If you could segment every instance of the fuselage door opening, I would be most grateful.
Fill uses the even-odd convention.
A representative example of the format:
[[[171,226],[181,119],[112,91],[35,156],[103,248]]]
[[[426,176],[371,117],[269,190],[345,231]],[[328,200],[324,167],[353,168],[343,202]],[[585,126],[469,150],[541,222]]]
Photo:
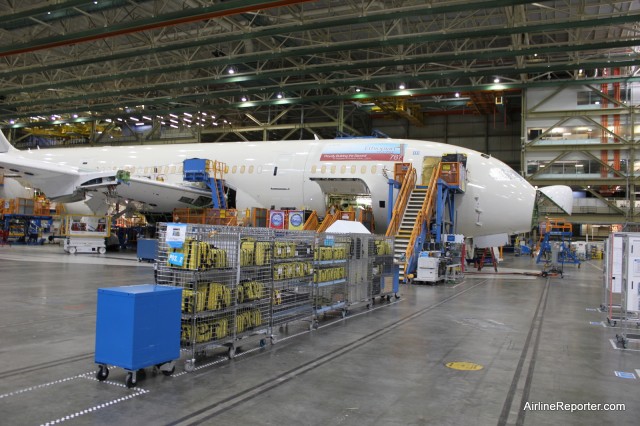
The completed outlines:
[[[311,178],[311,180],[317,183],[320,187],[324,196],[326,207],[326,212],[318,212],[319,216],[324,216],[326,213],[333,214],[339,211],[345,213],[344,219],[360,221],[372,232],[374,232],[372,206],[372,199],[370,189],[363,180],[355,178]]]

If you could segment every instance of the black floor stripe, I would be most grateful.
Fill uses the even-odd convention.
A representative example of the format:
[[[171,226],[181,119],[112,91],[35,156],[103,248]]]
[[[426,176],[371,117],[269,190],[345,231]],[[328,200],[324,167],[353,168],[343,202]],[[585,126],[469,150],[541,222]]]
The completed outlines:
[[[537,305],[525,343],[508,392],[507,397],[504,403],[498,422],[498,426],[504,426],[506,425],[516,392],[518,383],[520,378],[531,342],[535,328],[539,316],[544,315],[544,311],[540,314],[540,310],[543,305],[546,310],[546,302],[551,279],[547,278],[546,282]],[[536,335],[536,339],[539,339],[539,329]],[[528,395],[527,388],[524,392]],[[537,342],[533,345],[537,348]],[[528,385],[531,385],[530,380]]]
[[[13,376],[58,366],[74,362],[92,358],[94,357],[94,353],[82,354],[68,357],[57,360],[20,368],[3,372],[0,373],[0,379],[2,379]]]

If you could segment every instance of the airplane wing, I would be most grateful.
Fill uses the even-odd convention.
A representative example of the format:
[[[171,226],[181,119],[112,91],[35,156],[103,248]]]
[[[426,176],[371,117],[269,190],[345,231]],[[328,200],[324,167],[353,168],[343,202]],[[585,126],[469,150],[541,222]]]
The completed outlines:
[[[6,176],[26,182],[42,191],[52,201],[67,203],[81,201],[87,199],[87,195],[94,195],[87,203],[92,210],[97,211],[101,210],[101,203],[109,201],[119,201],[125,204],[132,202],[143,212],[170,212],[177,207],[203,207],[211,204],[211,191],[191,186],[176,185],[139,177],[133,177],[124,182],[118,179],[116,171],[90,171],[40,160],[30,159],[28,152],[18,151],[9,144],[4,136],[0,131],[0,172]]]
[[[9,177],[28,182],[45,193],[49,199],[59,202],[71,202],[83,200],[87,192],[103,187],[117,185],[115,172],[82,171],[74,167],[66,166],[39,160],[31,160],[21,155],[19,156],[6,153],[0,153],[0,172]]]
[[[139,210],[146,212],[172,212],[174,208],[185,207],[203,207],[210,206],[212,199],[212,194],[210,190],[198,188],[186,185],[176,185],[144,178],[136,177],[132,177],[125,183],[119,184],[115,190],[117,197],[123,199],[127,202],[139,203]]]

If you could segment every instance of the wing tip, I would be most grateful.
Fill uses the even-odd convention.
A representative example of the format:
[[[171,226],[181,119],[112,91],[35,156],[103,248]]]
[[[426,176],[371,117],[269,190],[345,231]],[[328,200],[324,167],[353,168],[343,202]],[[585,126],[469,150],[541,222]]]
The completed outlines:
[[[15,150],[15,149],[9,142],[2,131],[0,131],[0,153],[6,153]]]

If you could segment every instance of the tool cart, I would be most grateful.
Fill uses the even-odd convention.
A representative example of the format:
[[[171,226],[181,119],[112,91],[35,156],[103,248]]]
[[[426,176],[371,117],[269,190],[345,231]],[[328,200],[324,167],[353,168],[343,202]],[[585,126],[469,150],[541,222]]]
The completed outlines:
[[[96,376],[98,380],[103,381],[109,377],[109,366],[121,367],[127,371],[125,383],[128,388],[136,386],[138,370],[153,366],[165,375],[172,375],[175,369],[175,360],[180,357],[180,304],[182,292],[180,288],[148,284],[98,289],[95,352],[95,361],[99,366]]]

